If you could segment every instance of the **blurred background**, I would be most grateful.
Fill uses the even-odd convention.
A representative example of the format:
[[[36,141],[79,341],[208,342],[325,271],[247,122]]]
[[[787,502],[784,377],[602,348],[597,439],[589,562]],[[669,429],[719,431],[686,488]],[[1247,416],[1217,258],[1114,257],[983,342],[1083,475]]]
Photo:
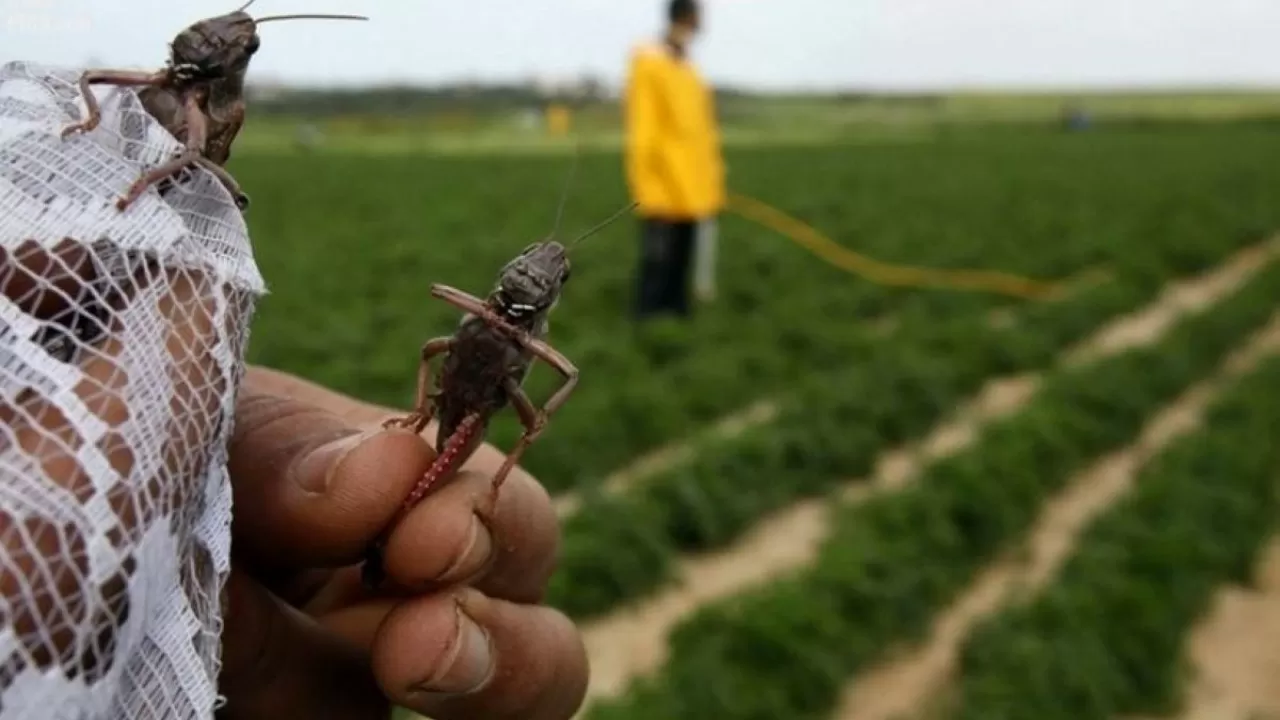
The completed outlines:
[[[552,320],[551,341],[583,370],[580,387],[524,461],[555,495],[566,525],[562,564],[548,601],[582,621],[594,665],[588,718],[675,718],[1234,718],[1280,717],[1280,545],[1275,544],[1279,414],[1274,312],[1280,293],[1272,236],[1280,224],[1280,5],[1259,0],[791,0],[785,3],[702,0],[702,29],[688,55],[713,95],[729,200],[718,212],[713,293],[697,295],[691,314],[636,317],[642,241],[637,220],[622,219],[574,251],[574,275]],[[668,31],[664,0],[286,2],[257,0],[250,13],[367,13],[370,23],[303,21],[266,25],[250,74],[248,119],[228,166],[254,201],[246,220],[271,294],[261,301],[249,356],[372,401],[406,408],[422,340],[449,332],[458,313],[427,295],[433,281],[485,294],[505,260],[550,232],[575,146],[580,156],[560,232],[571,236],[628,203],[624,96],[633,49]],[[0,44],[9,58],[74,66],[159,67],[171,37],[196,19],[234,10],[214,2],[0,0]],[[519,427],[504,414],[490,438],[509,447]],[[545,398],[555,377],[539,367],[529,386]]]

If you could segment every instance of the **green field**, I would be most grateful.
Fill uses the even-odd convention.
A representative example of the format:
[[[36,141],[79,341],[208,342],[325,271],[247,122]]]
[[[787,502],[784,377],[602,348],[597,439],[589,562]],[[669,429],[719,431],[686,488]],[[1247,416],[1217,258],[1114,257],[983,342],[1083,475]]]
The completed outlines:
[[[931,95],[874,94],[849,96],[724,94],[716,101],[724,143],[735,147],[919,141],[999,127],[1059,126],[1068,111],[1082,111],[1100,126],[1115,127],[1176,123],[1233,122],[1274,123],[1280,116],[1280,93],[1264,90],[1189,90],[1058,93],[967,92]],[[426,94],[409,89],[384,88],[353,91],[347,95],[289,94],[254,99],[253,120],[236,142],[241,152],[278,153],[294,149],[300,126],[311,126],[328,152],[470,154],[499,151],[563,152],[569,140],[547,136],[538,119],[550,99],[527,95],[479,101],[467,94]],[[571,109],[574,140],[588,147],[616,149],[621,143],[621,108],[614,97],[591,100],[560,100]]]
[[[815,558],[769,583],[703,602],[672,625],[671,655],[658,673],[592,705],[592,718],[835,718],[843,687],[899,646],[924,641],[929,625],[987,565],[1022,542],[1044,504],[1096,458],[1133,442],[1147,418],[1206,377],[1280,309],[1280,269],[1269,268],[1147,344],[1082,366],[1061,366],[1062,353],[1116,317],[1151,304],[1171,281],[1211,270],[1280,227],[1280,134],[1264,125],[1203,123],[1065,133],[1047,126],[1003,126],[872,142],[736,144],[727,151],[731,187],[802,218],[846,246],[884,261],[941,268],[990,268],[1043,279],[1102,276],[1051,302],[984,294],[879,286],[830,267],[774,232],[730,215],[721,222],[720,296],[686,324],[666,320],[638,328],[630,319],[637,246],[633,221],[623,221],[578,248],[571,283],[552,320],[552,342],[582,369],[580,388],[526,457],[526,466],[558,497],[572,493],[581,505],[566,521],[561,565],[549,600],[591,627],[692,581],[679,571],[686,560],[736,548],[760,522],[805,500],[829,498],[832,526]],[[569,156],[562,152],[412,153],[374,142],[302,154],[268,141],[269,127],[231,165],[255,203],[248,219],[270,294],[261,301],[249,349],[252,361],[291,371],[372,401],[401,407],[410,402],[421,341],[450,332],[458,313],[427,294],[433,281],[484,294],[504,260],[549,231]],[[1181,642],[1220,583],[1247,578],[1250,560],[1275,528],[1274,492],[1280,455],[1266,447],[1266,429],[1275,426],[1276,365],[1268,365],[1214,402],[1215,422],[1143,470],[1140,494],[1105,511],[1037,605],[1001,610],[966,644],[948,713],[967,718],[1107,717],[1169,710],[1183,677],[1174,674]],[[1025,407],[986,430],[968,449],[925,468],[914,485],[859,504],[837,499],[854,478],[870,476],[881,453],[922,439],[990,378],[1046,371],[1044,386]],[[602,146],[584,151],[562,232],[572,235],[627,202],[617,152]],[[691,445],[688,461],[661,467],[618,491],[599,492],[602,481],[641,456],[676,443]],[[764,400],[773,419],[728,439],[706,437],[705,428]],[[507,447],[518,429],[505,415],[490,438]],[[555,376],[540,368],[531,381],[534,397],[545,396]],[[1124,613],[1148,613],[1151,623],[1118,622]],[[1028,666],[1056,669],[1051,683]]]

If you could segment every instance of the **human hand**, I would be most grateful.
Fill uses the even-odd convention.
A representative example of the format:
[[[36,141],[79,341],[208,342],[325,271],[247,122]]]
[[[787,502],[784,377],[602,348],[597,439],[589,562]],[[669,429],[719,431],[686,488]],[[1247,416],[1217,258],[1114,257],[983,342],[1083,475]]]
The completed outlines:
[[[201,672],[221,641],[220,691],[229,700],[219,715],[228,718],[387,718],[392,702],[434,717],[568,719],[584,699],[587,671],[584,647],[572,624],[560,614],[537,605],[553,567],[558,541],[556,518],[545,491],[525,473],[513,472],[500,495],[491,535],[478,525],[473,510],[503,456],[490,446],[480,448],[461,474],[409,514],[389,539],[384,561],[394,588],[376,595],[362,589],[356,562],[433,459],[427,442],[414,434],[377,427],[389,413],[272,371],[250,369],[239,394],[229,460],[234,499],[232,572],[221,604],[225,625],[206,624],[219,586],[209,566],[219,509],[206,507],[225,420],[220,410],[232,380],[224,363],[241,308],[220,279],[191,268],[166,268],[141,256],[135,278],[115,280],[119,290],[70,313],[69,302],[101,283],[90,249],[69,240],[47,250],[32,242],[0,250],[0,291],[24,321],[101,326],[77,342],[82,351],[61,362],[21,338],[30,330],[7,319],[6,364],[0,380],[0,485],[8,499],[0,505],[0,601],[9,612],[0,685],[5,711],[25,716],[99,714],[122,708],[175,714],[208,696]],[[5,693],[18,680],[44,683],[42,692]],[[194,669],[181,686],[163,688],[170,677]]]
[[[254,371],[242,396],[232,461],[237,507],[232,523],[221,450],[230,432],[231,400],[253,300],[263,289],[238,212],[197,173],[178,192],[148,193],[124,215],[110,205],[143,169],[101,133],[64,142],[47,119],[68,112],[65,92],[76,75],[16,62],[0,73],[0,92],[17,101],[5,115],[9,150],[25,157],[19,191],[10,194],[0,247],[0,602],[5,618],[0,653],[0,715],[7,717],[189,717],[209,713],[217,681],[228,699],[225,717],[385,718],[393,701],[439,717],[568,717],[585,691],[586,657],[570,622],[536,605],[556,553],[555,521],[544,492],[526,476],[514,473],[504,488],[494,524],[500,549],[458,563],[460,582],[433,581],[465,547],[472,517],[469,490],[481,484],[497,453],[482,451],[459,478],[423,503],[390,539],[387,569],[412,590],[367,596],[354,581],[358,549],[390,513],[431,457],[424,440],[404,433],[376,433],[340,461],[317,451],[323,441],[349,436],[354,425],[301,402],[272,399]],[[155,123],[136,123],[125,92],[102,108],[147,155],[174,142]],[[472,661],[435,677],[453,658],[459,608],[489,638],[492,664]],[[218,570],[227,570],[227,525],[235,537],[232,575],[224,593]],[[452,695],[411,690],[429,684]],[[92,183],[81,173],[88,157]]]
[[[490,532],[475,514],[503,457],[493,446],[482,446],[459,475],[414,509],[389,537],[384,558],[391,589],[372,593],[361,585],[358,562],[435,455],[426,440],[405,430],[381,430],[381,422],[398,413],[363,403],[276,371],[251,367],[240,392],[230,462],[234,497],[233,568],[227,594],[221,691],[229,700],[221,715],[232,720],[279,717],[363,719],[387,718],[391,702],[434,718],[568,720],[585,696],[588,669],[584,646],[573,624],[557,611],[538,606],[553,568],[558,544],[557,519],[545,489],[517,468],[503,486]],[[434,439],[434,422],[425,435]]]

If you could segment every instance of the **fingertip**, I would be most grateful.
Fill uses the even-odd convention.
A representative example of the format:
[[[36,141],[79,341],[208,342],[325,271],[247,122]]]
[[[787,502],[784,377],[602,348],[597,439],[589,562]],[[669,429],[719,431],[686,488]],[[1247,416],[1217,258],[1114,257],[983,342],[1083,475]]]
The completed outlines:
[[[357,562],[370,544],[394,516],[407,493],[429,467],[435,455],[423,437],[398,429],[377,429],[363,433],[332,414],[292,399],[266,395],[255,395],[241,400],[238,409],[236,438],[232,445],[231,464],[237,517],[234,527],[239,554],[262,568],[337,567]]]
[[[409,589],[426,590],[470,582],[487,569],[495,557],[492,533],[474,510],[474,500],[459,491],[467,488],[462,482],[443,488],[438,495],[406,515],[389,536],[384,552],[385,571],[397,584]]]
[[[360,433],[353,431],[349,434],[319,446],[297,457],[286,471],[286,477],[305,493],[321,495],[326,493],[339,469],[349,455],[372,438],[374,432]]]
[[[383,691],[395,702],[402,703],[423,691],[424,686],[432,680],[448,673],[449,667],[461,650],[459,639],[461,627],[456,596],[448,594],[435,594],[415,598],[403,602],[387,613],[374,636],[370,658],[374,675]]]
[[[409,491],[431,465],[435,455],[422,438],[408,431],[382,429],[356,435],[352,438],[338,442],[339,448],[320,448],[300,460],[295,479],[299,491],[296,508],[299,528],[308,536],[311,550],[327,556],[330,562],[342,564],[354,562],[394,516]]]
[[[365,480],[371,472],[381,474],[389,467],[405,466],[424,471],[434,458],[434,454],[421,437],[409,431],[398,429],[372,429],[360,432],[350,428],[350,434],[315,448],[297,458],[288,472],[291,480],[305,492],[320,495],[331,495],[335,492],[347,492],[347,485],[364,486]]]
[[[467,469],[406,515],[389,536],[384,551],[385,569],[398,585],[427,591],[465,582],[491,597],[532,604],[541,600],[558,558],[560,536],[558,521],[546,490],[526,475],[512,475],[499,493],[497,506],[483,517],[479,509],[486,505],[492,488],[491,475]]]
[[[487,597],[469,588],[451,596],[435,596],[407,602],[389,614],[377,633],[372,654],[374,671],[383,690],[397,704],[440,720],[480,717],[537,720],[567,720],[579,709],[586,695],[588,668],[585,646],[574,625],[562,614],[547,607],[520,605]]]
[[[329,480],[323,496],[334,515],[350,516],[352,520],[375,529],[366,533],[368,541],[390,520],[410,490],[430,467],[436,455],[423,438],[410,432],[397,429],[380,430],[363,434],[363,439],[335,462],[329,473]]]

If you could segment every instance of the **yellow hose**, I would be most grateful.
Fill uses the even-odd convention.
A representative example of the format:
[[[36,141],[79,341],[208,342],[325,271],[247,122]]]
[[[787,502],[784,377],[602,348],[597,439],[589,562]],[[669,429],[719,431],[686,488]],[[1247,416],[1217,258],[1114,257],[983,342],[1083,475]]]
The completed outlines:
[[[995,293],[1030,299],[1045,299],[1062,293],[1063,283],[1035,280],[998,271],[961,269],[951,270],[887,264],[845,248],[805,223],[763,202],[740,194],[729,193],[726,209],[748,220],[773,230],[801,246],[831,265],[877,284],[910,287],[930,287]]]

